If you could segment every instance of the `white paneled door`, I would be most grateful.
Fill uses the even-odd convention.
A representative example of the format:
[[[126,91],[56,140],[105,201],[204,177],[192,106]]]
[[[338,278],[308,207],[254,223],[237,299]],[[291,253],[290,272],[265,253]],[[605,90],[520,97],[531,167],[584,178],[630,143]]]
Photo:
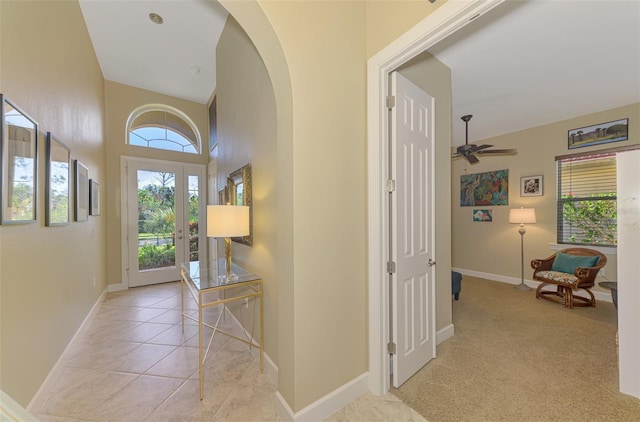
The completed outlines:
[[[391,219],[392,259],[395,263],[395,273],[391,272],[392,297],[391,302],[391,337],[395,347],[393,362],[393,385],[397,388],[435,356],[435,294],[434,213],[433,208],[434,182],[434,98],[395,71],[392,75],[392,87],[395,104],[391,113],[391,130],[392,156],[391,179],[395,181],[395,189],[391,201],[392,206]]]

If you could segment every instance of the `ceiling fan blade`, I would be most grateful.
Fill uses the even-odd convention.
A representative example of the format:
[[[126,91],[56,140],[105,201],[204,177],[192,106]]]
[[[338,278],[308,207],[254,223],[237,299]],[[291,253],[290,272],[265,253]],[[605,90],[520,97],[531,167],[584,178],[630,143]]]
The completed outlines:
[[[462,154],[456,153],[454,154],[452,154],[452,158],[458,158],[463,156]]]
[[[465,155],[465,157],[468,161],[469,163],[474,164],[479,162],[478,158],[473,155],[474,154],[469,154]]]
[[[466,144],[461,146],[457,147],[456,151],[458,154],[465,155],[470,153],[474,153],[477,151],[486,149],[491,147],[494,145],[482,145],[470,144]]]
[[[494,149],[492,150],[487,150],[477,151],[478,154],[516,154],[518,150],[514,149]]]
[[[477,152],[489,148],[493,147],[493,145],[489,145],[486,144],[484,145],[475,146],[474,144],[473,152]]]

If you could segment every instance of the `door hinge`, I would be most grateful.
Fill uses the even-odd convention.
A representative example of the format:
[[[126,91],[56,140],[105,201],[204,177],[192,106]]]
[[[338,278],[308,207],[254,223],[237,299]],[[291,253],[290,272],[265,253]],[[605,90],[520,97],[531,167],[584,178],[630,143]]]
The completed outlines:
[[[387,180],[386,183],[386,187],[385,185],[386,192],[394,192],[396,188],[396,181],[394,180]]]
[[[392,261],[388,261],[390,262],[387,262],[387,272],[391,274],[394,274],[396,271],[396,263]]]
[[[396,344],[393,342],[389,342],[388,345],[388,353],[390,354],[394,354],[394,356],[397,352],[396,351]]]
[[[395,106],[395,96],[391,95],[393,96],[387,96],[385,102],[387,108],[389,109],[393,109]]]

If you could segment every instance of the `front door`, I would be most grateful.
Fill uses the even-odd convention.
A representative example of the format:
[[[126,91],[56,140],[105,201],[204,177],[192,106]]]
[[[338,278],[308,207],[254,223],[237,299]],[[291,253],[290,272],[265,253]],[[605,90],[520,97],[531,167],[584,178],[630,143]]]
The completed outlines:
[[[396,101],[391,113],[391,128],[392,158],[391,179],[396,181],[395,192],[391,197],[392,208],[390,221],[392,245],[391,255],[396,264],[396,272],[391,274],[391,337],[396,349],[393,355],[393,385],[397,388],[435,356],[435,319],[434,216],[433,212],[434,178],[434,98],[395,71],[392,75],[392,88]]]
[[[132,287],[180,280],[180,263],[198,260],[204,243],[199,234],[199,230],[204,200],[203,192],[204,167],[177,163],[132,158],[127,160],[126,167],[126,215],[124,219],[126,238],[126,258],[123,263],[125,267],[123,272],[128,279],[128,286]]]

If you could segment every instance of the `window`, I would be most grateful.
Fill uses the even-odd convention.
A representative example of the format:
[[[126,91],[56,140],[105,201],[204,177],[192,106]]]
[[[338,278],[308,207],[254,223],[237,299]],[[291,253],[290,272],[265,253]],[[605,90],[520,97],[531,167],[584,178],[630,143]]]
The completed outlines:
[[[127,126],[127,141],[130,145],[196,154],[200,153],[201,139],[195,125],[185,114],[171,107],[162,105],[148,105],[135,110],[129,118]]]
[[[616,184],[616,155],[612,152],[567,158],[558,160],[557,243],[587,245],[600,245],[605,246],[617,244],[617,207]]]

